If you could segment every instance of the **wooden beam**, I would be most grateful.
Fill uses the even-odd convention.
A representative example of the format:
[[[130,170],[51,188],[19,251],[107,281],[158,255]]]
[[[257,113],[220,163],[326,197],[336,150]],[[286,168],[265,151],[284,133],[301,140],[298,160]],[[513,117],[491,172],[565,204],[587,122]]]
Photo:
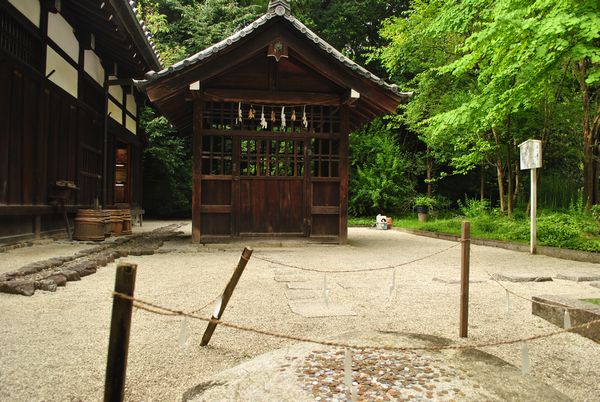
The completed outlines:
[[[348,105],[341,106],[340,115],[340,122],[341,126],[340,130],[342,134],[340,141],[339,151],[340,155],[339,172],[340,179],[339,194],[339,198],[340,202],[339,207],[339,234],[340,244],[346,244],[348,239],[348,201],[349,179],[349,145],[350,123],[350,111]]]
[[[354,89],[350,89],[344,97],[342,101],[342,104],[350,106],[355,106],[357,102],[360,98],[360,93]]]
[[[336,106],[341,104],[341,99],[340,95],[333,93],[305,92],[279,91],[251,90],[211,88],[203,90],[203,97],[208,100],[216,101],[231,102],[264,103],[268,104],[289,105],[291,104],[298,105],[308,104],[313,105],[331,105]]]
[[[201,180],[202,170],[201,166],[202,160],[202,130],[203,108],[203,99],[199,99],[194,102],[193,123],[193,160],[192,217],[192,243],[200,243],[201,239]]]

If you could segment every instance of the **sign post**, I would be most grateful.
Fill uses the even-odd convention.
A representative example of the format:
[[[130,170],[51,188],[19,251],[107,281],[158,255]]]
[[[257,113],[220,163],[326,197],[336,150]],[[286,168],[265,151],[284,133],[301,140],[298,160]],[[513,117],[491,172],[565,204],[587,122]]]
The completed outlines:
[[[530,190],[530,214],[531,218],[530,229],[530,254],[536,254],[536,225],[537,203],[537,169],[542,167],[542,144],[540,140],[536,140],[530,139],[519,145],[520,151],[520,170],[530,170],[531,183]]]

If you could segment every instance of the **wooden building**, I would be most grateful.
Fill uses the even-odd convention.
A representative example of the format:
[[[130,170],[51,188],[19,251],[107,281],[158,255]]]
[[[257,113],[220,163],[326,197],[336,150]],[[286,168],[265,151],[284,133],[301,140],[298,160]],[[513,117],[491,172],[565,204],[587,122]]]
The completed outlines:
[[[132,85],[132,78],[143,78],[145,71],[161,67],[146,31],[135,15],[132,2],[121,0],[0,0],[0,242],[11,242],[64,229],[60,203],[72,214],[78,208],[88,208],[95,205],[141,205],[141,154],[143,141],[138,130],[138,114],[145,97]]]
[[[267,13],[230,37],[158,73],[151,73],[143,86],[149,98],[184,135],[193,135],[193,242],[206,242],[241,236],[297,236],[344,243],[347,238],[348,174],[348,136],[351,131],[376,116],[393,112],[406,95],[350,60],[320,38],[292,15],[288,1],[270,1]]]

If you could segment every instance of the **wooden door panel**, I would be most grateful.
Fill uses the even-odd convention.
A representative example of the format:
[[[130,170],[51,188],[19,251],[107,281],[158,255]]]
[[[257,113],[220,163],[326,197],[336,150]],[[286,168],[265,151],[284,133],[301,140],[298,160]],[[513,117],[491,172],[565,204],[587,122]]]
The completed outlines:
[[[304,208],[303,185],[303,181],[299,180],[283,180],[279,182],[279,221],[280,225],[279,232],[284,233],[298,233],[303,232]]]

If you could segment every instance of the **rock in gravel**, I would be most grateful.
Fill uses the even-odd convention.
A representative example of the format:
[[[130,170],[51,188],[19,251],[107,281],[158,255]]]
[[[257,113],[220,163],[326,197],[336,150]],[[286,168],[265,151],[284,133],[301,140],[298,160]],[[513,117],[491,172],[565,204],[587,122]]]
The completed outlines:
[[[38,272],[46,268],[46,264],[42,262],[35,262],[26,265],[18,269],[18,272],[22,275],[30,275]]]
[[[12,281],[0,282],[0,292],[8,293],[13,294],[18,294],[28,296],[32,296],[35,291],[35,287],[33,281],[14,280],[16,281]]]
[[[149,248],[144,249],[140,250],[140,255],[152,255],[154,254],[154,250]]]
[[[78,272],[74,270],[64,270],[63,269],[62,274],[66,277],[67,281],[77,281],[81,280],[81,278]]]
[[[43,279],[35,282],[35,289],[45,290],[46,291],[55,292],[57,288],[57,284],[52,280],[47,279]]]
[[[600,275],[596,274],[592,274],[579,272],[572,273],[561,273],[557,274],[556,278],[566,280],[578,282],[585,282],[600,281]]]
[[[491,275],[495,279],[499,281],[518,282],[544,282],[553,281],[550,276],[539,276],[521,275],[503,274],[499,273],[495,273]]]
[[[55,274],[50,276],[45,279],[50,280],[52,280],[58,286],[62,286],[60,287],[66,286],[67,279],[66,275],[62,274],[58,273],[60,274]]]

